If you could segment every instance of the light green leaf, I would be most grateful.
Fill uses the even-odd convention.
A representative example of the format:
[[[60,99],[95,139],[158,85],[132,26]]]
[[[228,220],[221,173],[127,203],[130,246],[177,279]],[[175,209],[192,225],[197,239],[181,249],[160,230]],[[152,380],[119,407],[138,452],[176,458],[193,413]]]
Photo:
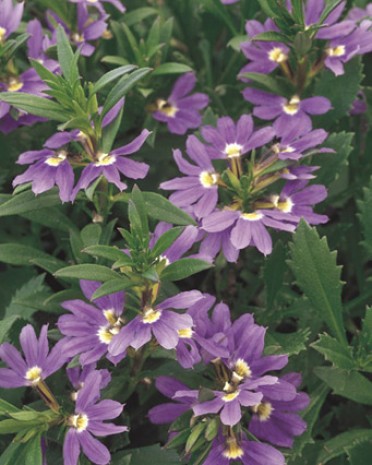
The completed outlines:
[[[181,63],[171,62],[167,62],[169,63],[164,63],[155,68],[155,69],[152,74],[152,76],[168,75],[173,74],[181,74],[193,71],[192,68],[187,65]]]
[[[330,387],[331,387],[334,393],[341,396],[359,403],[368,405],[372,405],[372,382],[358,372],[343,369],[327,367],[316,367],[314,370],[315,374]]]
[[[302,220],[293,237],[293,242],[290,246],[291,254],[291,260],[289,264],[295,276],[297,283],[304,293],[309,299],[312,305],[318,312],[318,316],[326,323],[333,335],[335,335],[340,343],[346,346],[347,342],[343,324],[341,298],[341,283],[340,279],[341,271],[341,267],[336,264],[336,253],[329,250],[326,238],[320,239],[318,234],[315,228],[311,228],[306,222]]]
[[[161,274],[161,278],[165,280],[173,281],[177,281],[200,272],[207,269],[211,268],[213,265],[210,263],[202,260],[191,258],[183,258],[179,260],[168,265]]]
[[[55,273],[56,278],[73,278],[82,279],[105,282],[111,280],[115,278],[119,278],[119,274],[107,267],[101,265],[89,264],[81,264],[77,265],[74,265],[62,268]]]
[[[149,216],[157,220],[162,221],[173,224],[184,226],[192,224],[195,225],[195,221],[186,213],[171,203],[171,202],[161,195],[153,192],[143,192],[147,210]]]
[[[70,117],[65,113],[60,105],[46,98],[21,92],[2,92],[0,95],[0,100],[28,113],[53,120],[64,122]]]
[[[58,60],[63,74],[66,79],[72,84],[78,79],[79,73],[75,57],[68,38],[64,30],[61,25],[58,25],[57,30],[57,50]]]
[[[127,278],[122,277],[120,278],[112,279],[104,283],[96,290],[92,296],[92,300],[111,294],[128,289],[129,288],[134,285]]]
[[[92,89],[91,93],[97,93],[107,85],[118,78],[134,70],[138,66],[134,65],[124,65],[108,72],[101,77],[94,85]]]

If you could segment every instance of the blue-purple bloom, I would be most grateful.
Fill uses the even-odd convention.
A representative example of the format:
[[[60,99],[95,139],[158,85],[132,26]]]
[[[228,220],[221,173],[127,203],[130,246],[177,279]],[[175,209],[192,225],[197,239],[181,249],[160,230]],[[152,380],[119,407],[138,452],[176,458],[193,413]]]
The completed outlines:
[[[104,437],[109,435],[121,433],[129,429],[124,426],[119,426],[104,421],[120,416],[124,406],[118,402],[106,399],[98,402],[100,395],[100,390],[102,382],[102,377],[101,373],[97,371],[93,371],[86,378],[84,384],[77,397],[74,414],[67,417],[67,423],[69,427],[64,440],[63,451],[64,465],[77,465],[81,449],[91,462],[98,465],[105,465],[109,463],[111,458],[109,450],[99,441],[94,436]]]
[[[196,82],[196,77],[194,73],[187,73],[178,78],[174,85],[171,93],[167,100],[157,100],[157,111],[153,112],[153,116],[156,120],[167,123],[169,131],[172,133],[181,135],[186,133],[188,129],[197,129],[201,124],[201,120],[200,110],[204,109],[208,104],[209,100],[207,95],[203,93],[196,93],[188,95],[194,89]]]
[[[8,343],[3,343],[0,347],[0,358],[9,368],[0,368],[0,387],[7,388],[12,388],[24,386],[35,386],[60,369],[67,359],[66,355],[61,350],[61,344],[57,343],[49,352],[49,347],[47,337],[48,326],[44,325],[41,329],[40,335],[38,340],[33,327],[29,324],[24,327],[20,334],[20,343],[24,356],[24,358],[15,347]]]
[[[0,44],[4,42],[11,34],[17,30],[20,24],[22,18],[24,7],[24,2],[18,2],[14,4],[12,0],[0,0]]]
[[[80,362],[83,366],[96,362],[101,358],[107,354],[107,358],[113,363],[118,363],[125,355],[124,351],[115,357],[107,353],[109,345],[114,336],[118,334],[124,322],[121,317],[124,309],[124,292],[118,292],[97,299],[92,303],[87,303],[79,299],[66,301],[61,304],[63,308],[71,312],[71,314],[65,314],[60,317],[58,321],[58,327],[60,331],[65,337],[63,340],[64,344],[64,353],[68,356],[72,357],[78,354]],[[94,292],[100,287],[101,283],[93,281],[80,280],[80,286],[84,295],[90,301]]]
[[[104,7],[101,3],[107,3],[111,4],[117,8],[121,13],[125,12],[125,7],[121,2],[120,0],[68,0],[72,3],[76,3],[83,4],[87,7],[91,6],[97,8],[100,12],[104,12]]]

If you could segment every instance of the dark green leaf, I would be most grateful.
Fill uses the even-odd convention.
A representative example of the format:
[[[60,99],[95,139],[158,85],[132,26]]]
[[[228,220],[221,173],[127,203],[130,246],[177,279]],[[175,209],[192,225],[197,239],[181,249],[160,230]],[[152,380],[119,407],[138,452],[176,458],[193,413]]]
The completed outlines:
[[[357,202],[358,204],[359,215],[358,216],[362,227],[364,239],[362,243],[368,252],[371,257],[372,254],[372,177],[368,187],[363,188],[363,199]],[[1,206],[0,209],[1,212]]]
[[[341,294],[341,283],[340,279],[341,267],[337,266],[336,259],[336,252],[330,252],[326,238],[320,239],[316,229],[310,227],[302,220],[294,235],[293,242],[290,247],[291,251],[291,260],[289,264],[295,276],[298,285],[309,299],[314,308],[318,311],[318,316],[325,322],[341,344],[347,345],[342,315]]]
[[[180,235],[184,230],[184,228],[182,227],[176,227],[171,229],[170,229],[160,236],[159,238],[152,249],[152,253],[154,257],[156,257],[160,255],[173,244],[173,243]]]
[[[239,77],[243,77],[248,79],[258,84],[265,89],[276,94],[282,95],[290,98],[293,94],[294,89],[293,89],[292,85],[288,85],[287,81],[282,81],[277,78],[260,73],[250,72],[246,72],[239,75]]]
[[[62,268],[55,273],[56,278],[73,278],[82,279],[105,282],[120,277],[117,273],[109,268],[101,265],[89,264],[81,264],[77,265],[74,265]]]
[[[37,196],[31,191],[23,192],[12,197],[7,201],[0,205],[0,216],[6,216],[26,213],[55,205],[60,204],[60,200],[58,194],[54,191],[49,191],[38,196]]]
[[[173,74],[181,74],[186,73],[192,71],[192,68],[187,65],[181,63],[167,62],[169,63],[164,63],[155,68],[155,69],[152,74],[152,76],[168,75]]]
[[[86,248],[81,251],[83,252],[96,257],[103,258],[107,259],[111,261],[117,261],[123,259],[125,254],[119,249],[115,247],[103,245],[95,245]]]
[[[353,359],[351,349],[349,346],[342,345],[335,339],[328,335],[324,334],[320,335],[319,339],[310,346],[325,356],[325,359],[331,362],[335,367],[345,369],[353,369],[356,365]]]
[[[286,258],[286,250],[283,245],[282,241],[278,241],[275,245],[274,249],[271,255],[265,260],[264,269],[264,277],[266,293],[266,304],[268,308],[272,308],[273,305],[278,292],[283,287],[284,274],[287,267],[285,260]]]
[[[129,26],[131,26],[137,23],[142,21],[147,18],[158,14],[158,10],[154,8],[148,7],[141,7],[143,8],[138,8],[125,14],[124,19],[125,23]]]
[[[127,289],[134,285],[130,281],[123,277],[119,278],[108,280],[97,289],[92,296],[92,300],[117,292],[122,291]]]
[[[136,65],[126,65],[114,69],[108,72],[101,77],[94,85],[92,89],[91,93],[97,93],[107,85],[118,78],[136,69]]]
[[[195,221],[185,212],[174,205],[161,195],[153,192],[143,192],[144,197],[147,209],[148,215],[153,218],[160,221],[164,221],[168,223],[185,226],[191,224],[196,225]]]
[[[190,258],[184,258],[179,260],[168,265],[161,274],[161,278],[165,280],[173,281],[177,281],[200,272],[207,269],[211,268],[213,265],[209,263],[202,260]]]
[[[38,260],[41,262],[45,260],[51,261],[51,263],[54,263],[57,268],[61,268],[64,264],[64,262],[47,254],[44,252],[30,246],[23,245],[18,243],[9,243],[5,244],[0,244],[0,261],[6,263],[14,265],[31,265],[33,261]]]
[[[370,460],[372,456],[372,437],[370,440],[357,444],[353,447],[347,449],[349,460],[351,465],[363,465],[367,464]]]
[[[317,460],[317,465],[324,465],[331,460],[336,457],[345,453],[356,445],[366,441],[372,441],[372,429],[353,429],[353,430],[342,433],[334,437],[323,443],[322,447]]]
[[[57,30],[57,50],[58,60],[63,74],[66,79],[72,84],[79,78],[79,73],[73,51],[71,47],[70,42],[64,30],[61,25],[58,25]]]

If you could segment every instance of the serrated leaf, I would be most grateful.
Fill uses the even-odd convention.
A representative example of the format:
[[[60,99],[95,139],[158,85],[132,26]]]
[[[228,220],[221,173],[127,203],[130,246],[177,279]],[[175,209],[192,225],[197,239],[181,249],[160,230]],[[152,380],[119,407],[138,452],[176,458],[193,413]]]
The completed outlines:
[[[313,372],[332,389],[334,393],[341,396],[359,403],[368,405],[372,405],[372,382],[358,372],[336,368],[326,367],[316,367]]]
[[[353,359],[351,349],[351,347],[340,344],[337,340],[326,334],[322,334],[317,341],[311,344],[311,347],[318,351],[324,356],[326,360],[331,362],[335,367],[345,369],[352,369],[356,367],[356,365]]]
[[[348,114],[360,88],[360,84],[363,78],[361,57],[355,57],[349,62],[345,64],[345,74],[337,77],[330,70],[324,70],[316,83],[314,88],[313,95],[327,97],[331,102],[333,109],[323,115],[316,117],[317,125],[326,129],[333,125],[340,118]]]
[[[363,465],[367,464],[370,460],[372,456],[372,437],[369,441],[363,442],[352,447],[347,449],[348,458],[351,465]]]
[[[331,460],[345,453],[353,447],[358,444],[368,441],[372,440],[372,429],[356,429],[342,433],[323,443],[322,447],[317,460],[316,465],[324,465]]]
[[[362,243],[368,252],[369,255],[372,255],[372,177],[369,186],[363,189],[363,199],[357,202],[358,206],[359,213],[358,215],[362,228],[364,239]]]
[[[177,225],[186,226],[191,224],[196,225],[195,221],[186,213],[171,203],[171,202],[161,195],[153,192],[143,192],[147,210],[149,216],[157,220]]]
[[[173,281],[177,281],[185,278],[207,269],[211,268],[213,265],[210,263],[202,260],[191,258],[183,258],[179,260],[168,265],[161,274],[161,278],[165,280]]]
[[[306,349],[306,343],[310,335],[310,331],[307,327],[306,329],[301,329],[293,333],[285,334],[274,332],[267,333],[265,341],[266,341],[265,354],[279,354],[296,355]]]
[[[335,150],[335,153],[322,153],[317,155],[313,158],[313,162],[321,168],[317,172],[317,182],[326,186],[328,186],[338,178],[342,169],[347,163],[348,157],[353,149],[352,142],[354,135],[353,133],[342,132],[331,134],[324,143],[324,146]]]
[[[341,271],[341,267],[337,265],[336,258],[336,253],[329,250],[326,238],[320,239],[318,234],[315,228],[311,228],[305,221],[302,220],[293,237],[293,242],[290,246],[291,254],[291,260],[289,264],[295,276],[297,283],[304,293],[309,299],[314,309],[318,311],[319,318],[323,320],[340,343],[346,346],[347,342],[343,323],[341,297],[341,283],[340,279]]]
[[[74,265],[62,268],[55,273],[56,278],[73,278],[82,279],[105,282],[111,280],[115,278],[119,278],[119,274],[107,267],[101,265],[89,264],[81,264],[77,265]]]
[[[11,315],[11,316],[4,318],[0,321],[0,344],[4,342],[8,333],[12,327],[14,323],[19,317],[18,315]],[[0,413],[1,411],[1,404],[0,406]]]

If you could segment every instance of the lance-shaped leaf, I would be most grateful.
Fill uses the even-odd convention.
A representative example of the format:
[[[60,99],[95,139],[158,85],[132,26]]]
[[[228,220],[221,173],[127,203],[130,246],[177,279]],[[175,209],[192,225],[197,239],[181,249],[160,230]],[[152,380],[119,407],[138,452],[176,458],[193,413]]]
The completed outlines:
[[[196,225],[195,221],[186,213],[171,203],[171,202],[161,195],[153,192],[143,192],[144,197],[147,210],[149,216],[157,220],[162,221],[173,224],[184,226],[192,224],[192,225]]]
[[[21,92],[4,92],[0,94],[0,100],[28,113],[38,116],[61,122],[65,122],[69,117],[69,116],[60,105],[46,98]]]
[[[372,382],[358,372],[343,369],[327,367],[316,367],[314,370],[315,374],[330,387],[331,387],[334,393],[341,396],[359,403],[368,405],[372,405]]]
[[[79,78],[79,72],[77,64],[77,56],[78,52],[74,55],[70,42],[64,30],[60,24],[57,28],[57,50],[58,60],[63,74],[66,79],[72,84]]]
[[[153,256],[156,257],[162,254],[166,249],[170,247],[173,243],[180,235],[184,229],[183,227],[177,227],[170,229],[160,236],[153,248],[152,251]]]
[[[81,264],[77,265],[74,265],[62,268],[55,273],[56,278],[73,278],[82,279],[105,282],[115,278],[119,278],[121,276],[119,274],[107,267],[101,265],[89,264]]]
[[[26,213],[41,209],[46,207],[50,207],[55,205],[60,204],[60,199],[57,192],[54,188],[53,190],[49,191],[37,196],[31,191],[26,191],[10,197],[7,201],[0,205],[0,216],[7,216]]]
[[[177,281],[185,278],[207,269],[211,268],[213,265],[210,263],[202,260],[190,258],[184,258],[179,260],[168,265],[161,274],[161,278],[165,280],[173,281]]]
[[[191,70],[193,69],[189,66],[181,63],[167,62],[169,63],[164,63],[160,65],[153,71],[152,76],[156,76],[174,74],[180,74],[193,71]]]
[[[134,65],[126,65],[114,69],[108,72],[101,77],[94,85],[91,92],[93,93],[97,93],[107,85],[118,78],[134,70],[138,66]]]
[[[123,277],[119,278],[115,278],[105,282],[96,290],[92,296],[92,300],[111,294],[121,291],[125,290],[134,285],[131,281]]]
[[[64,266],[64,262],[40,250],[33,247],[16,243],[0,244],[0,262],[2,262],[13,265],[31,265],[35,263],[47,270],[53,272]]]
[[[309,299],[312,305],[318,312],[319,317],[326,323],[332,333],[342,345],[347,345],[342,315],[341,292],[341,283],[340,279],[341,267],[336,264],[336,253],[329,250],[326,238],[320,239],[318,234],[315,228],[311,228],[306,222],[302,220],[293,237],[293,242],[290,246],[291,252],[291,258],[289,264],[295,276],[298,285]]]
[[[116,261],[121,260],[126,257],[125,256],[124,252],[115,247],[103,245],[93,245],[82,250],[82,252],[96,257],[103,258],[107,259],[111,261]]]

